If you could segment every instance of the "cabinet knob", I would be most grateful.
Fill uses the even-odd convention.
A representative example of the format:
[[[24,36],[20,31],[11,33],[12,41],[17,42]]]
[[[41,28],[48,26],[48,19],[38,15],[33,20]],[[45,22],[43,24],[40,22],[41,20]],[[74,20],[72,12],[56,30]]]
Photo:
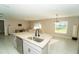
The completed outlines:
[[[28,48],[28,52],[30,52],[30,48]]]

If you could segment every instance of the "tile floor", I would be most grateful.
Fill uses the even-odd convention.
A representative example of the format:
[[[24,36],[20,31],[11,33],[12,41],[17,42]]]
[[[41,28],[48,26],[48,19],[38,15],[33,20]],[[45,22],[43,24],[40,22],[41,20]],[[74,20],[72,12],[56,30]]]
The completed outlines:
[[[49,45],[50,45],[49,48],[48,52],[49,50],[49,54],[76,54],[78,50],[78,42],[73,40],[67,39],[52,39]],[[0,54],[19,54],[15,48],[13,47],[12,40],[13,37],[11,36],[6,36],[0,35]]]
[[[6,36],[0,35],[0,54],[18,54],[17,50],[13,47],[12,38],[14,37],[10,36]]]
[[[78,52],[78,39],[77,41],[70,39],[52,39],[52,40],[49,47],[49,53],[56,54],[77,54]]]

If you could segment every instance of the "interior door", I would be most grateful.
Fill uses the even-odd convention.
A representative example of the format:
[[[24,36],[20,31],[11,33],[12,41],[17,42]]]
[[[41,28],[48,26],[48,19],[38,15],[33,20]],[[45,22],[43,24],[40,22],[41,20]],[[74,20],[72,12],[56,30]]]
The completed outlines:
[[[4,34],[4,20],[0,20],[0,34]]]

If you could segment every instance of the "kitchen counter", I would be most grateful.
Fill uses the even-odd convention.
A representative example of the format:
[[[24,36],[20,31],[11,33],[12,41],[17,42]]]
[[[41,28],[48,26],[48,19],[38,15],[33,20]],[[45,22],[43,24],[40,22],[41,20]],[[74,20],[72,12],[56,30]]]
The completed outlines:
[[[34,33],[30,32],[22,32],[20,33],[13,33],[13,35],[17,36],[23,39],[24,40],[26,40],[31,43],[40,47],[40,48],[44,48],[45,45],[48,44],[49,41],[51,40],[52,36],[48,34],[44,33],[40,33],[40,37],[38,38],[45,39],[41,42],[37,42],[33,40],[28,39],[28,37],[33,37],[34,35]]]

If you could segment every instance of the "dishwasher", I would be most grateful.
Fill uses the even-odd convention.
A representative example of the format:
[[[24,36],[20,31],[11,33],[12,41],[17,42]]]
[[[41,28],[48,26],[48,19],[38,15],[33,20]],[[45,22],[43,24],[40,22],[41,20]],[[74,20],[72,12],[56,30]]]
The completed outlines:
[[[17,37],[16,38],[16,48],[19,53],[23,54],[23,40],[21,38]]]

